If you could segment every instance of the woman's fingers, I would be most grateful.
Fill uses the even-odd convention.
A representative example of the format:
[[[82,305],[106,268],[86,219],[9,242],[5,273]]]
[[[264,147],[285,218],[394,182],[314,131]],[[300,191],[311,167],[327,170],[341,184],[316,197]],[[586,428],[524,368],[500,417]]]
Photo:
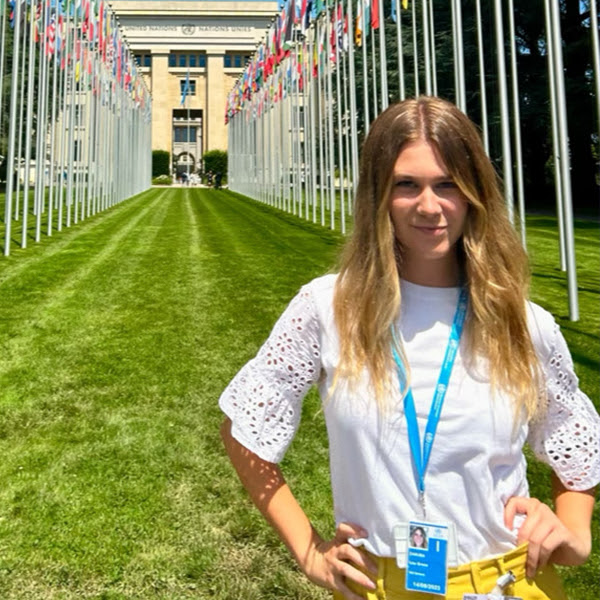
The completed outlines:
[[[517,538],[518,544],[528,541],[527,572],[528,577],[534,577],[537,570],[547,564],[552,554],[560,545],[569,541],[570,537],[570,532],[547,505],[534,498],[514,497],[507,502],[505,509],[505,522],[508,528],[513,528],[515,514],[525,514],[526,518],[519,529]]]

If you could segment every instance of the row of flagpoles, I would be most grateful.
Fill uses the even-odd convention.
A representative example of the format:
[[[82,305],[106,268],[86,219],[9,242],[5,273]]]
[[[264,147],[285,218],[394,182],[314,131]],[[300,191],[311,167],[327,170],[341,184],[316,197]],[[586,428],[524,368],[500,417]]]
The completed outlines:
[[[151,178],[151,101],[149,92],[120,28],[117,16],[103,0],[0,0],[0,142],[0,159],[5,173],[4,218],[4,254],[8,255],[14,242],[25,248],[29,239],[40,240],[43,232],[49,236],[93,215],[149,187]]]
[[[398,74],[398,100],[410,95],[437,95],[436,28],[434,0],[391,0],[390,22],[395,26],[384,27],[384,0],[319,0],[314,6],[312,0],[286,0],[243,73],[228,96],[225,119],[229,124],[229,188],[316,222],[345,231],[357,179],[359,135],[365,135],[373,119],[389,105],[388,72],[393,65]],[[525,245],[525,209],[521,152],[518,81],[513,0],[493,0],[493,22],[482,23],[481,0],[474,0],[478,63],[479,86],[469,92],[480,97],[479,121],[485,146],[489,152],[490,121],[499,121],[502,166],[507,206],[512,219],[514,203],[518,206],[521,237]],[[557,213],[559,217],[561,267],[567,271],[570,317],[577,321],[578,311],[565,91],[560,25],[559,0],[544,0],[555,168]],[[467,111],[461,1],[450,0],[454,67],[454,101],[463,111]],[[486,63],[493,49],[496,57],[497,89],[490,90],[486,80]],[[391,65],[386,54],[386,37],[394,33],[397,64]],[[598,101],[600,97],[598,65],[594,76]],[[597,23],[596,6],[591,2],[591,24]],[[598,53],[597,31],[592,33],[593,52]],[[494,39],[484,39],[483,31],[494,30]],[[491,105],[498,107],[498,114],[489,115]],[[508,13],[508,33],[502,17]],[[496,94],[493,103],[487,97]]]

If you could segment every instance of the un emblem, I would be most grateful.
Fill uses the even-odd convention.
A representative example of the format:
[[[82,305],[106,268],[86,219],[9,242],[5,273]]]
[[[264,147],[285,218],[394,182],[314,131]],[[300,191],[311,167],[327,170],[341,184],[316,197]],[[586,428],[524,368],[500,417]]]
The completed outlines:
[[[194,24],[188,24],[183,24],[182,27],[182,33],[185,35],[192,35],[196,32],[195,31],[196,28]]]

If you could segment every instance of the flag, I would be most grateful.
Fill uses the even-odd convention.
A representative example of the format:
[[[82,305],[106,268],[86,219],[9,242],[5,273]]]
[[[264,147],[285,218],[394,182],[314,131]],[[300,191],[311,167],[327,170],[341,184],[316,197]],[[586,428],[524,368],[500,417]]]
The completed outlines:
[[[402,8],[406,10],[407,8],[408,10],[408,0],[402,0]]]
[[[357,14],[355,22],[355,43],[358,47],[362,46],[363,21],[363,9],[362,11],[363,4],[363,0],[357,0]]]
[[[379,0],[372,0],[371,7],[371,19],[370,17],[371,28],[374,30],[378,29],[380,25],[379,20]]]
[[[186,98],[189,93],[190,89],[189,70],[188,70],[182,92],[181,102],[180,104],[182,107],[185,103]]]
[[[293,36],[295,17],[295,0],[289,0],[285,16],[284,32],[283,49],[286,51],[291,49],[293,45]]]
[[[396,5],[397,0],[391,0],[391,17],[393,21],[393,22],[397,22],[397,18]]]

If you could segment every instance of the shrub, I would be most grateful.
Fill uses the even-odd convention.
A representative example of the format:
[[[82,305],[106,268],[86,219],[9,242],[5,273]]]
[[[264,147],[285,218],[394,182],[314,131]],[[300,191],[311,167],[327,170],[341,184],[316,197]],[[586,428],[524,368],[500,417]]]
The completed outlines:
[[[152,184],[155,185],[171,185],[172,183],[172,177],[169,175],[159,175],[158,177],[154,177],[152,180]]]
[[[210,150],[203,154],[203,167],[204,173],[208,173],[210,171],[215,174],[220,172],[224,179],[227,175],[228,161],[227,152],[220,150]]]
[[[152,150],[152,177],[155,178],[162,175],[170,175],[170,152],[163,150]]]

